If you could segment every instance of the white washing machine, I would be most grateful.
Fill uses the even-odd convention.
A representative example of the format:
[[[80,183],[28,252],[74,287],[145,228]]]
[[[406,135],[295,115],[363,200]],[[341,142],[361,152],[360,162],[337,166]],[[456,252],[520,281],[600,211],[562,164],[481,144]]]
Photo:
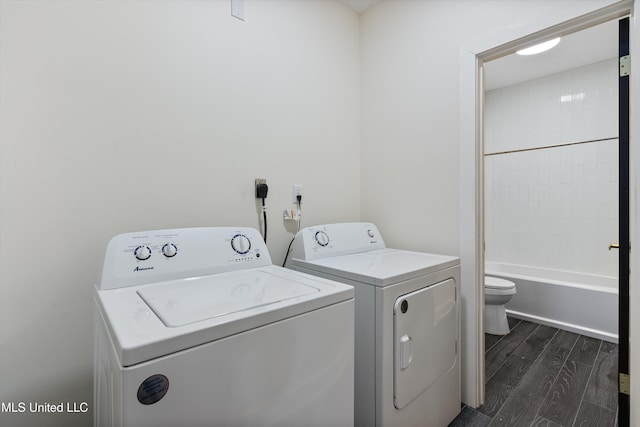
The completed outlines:
[[[460,361],[460,267],[459,258],[387,248],[377,228],[370,222],[322,225],[305,228],[296,235],[286,266],[295,270],[353,285],[355,292],[355,425],[364,427],[375,426],[427,426],[440,427],[447,426],[461,411]]]
[[[147,426],[348,426],[353,424],[354,314],[354,292],[351,286],[274,266],[261,236],[252,228],[188,228],[121,234],[109,242],[94,296],[95,313],[94,422],[97,427],[126,426],[140,427]]]

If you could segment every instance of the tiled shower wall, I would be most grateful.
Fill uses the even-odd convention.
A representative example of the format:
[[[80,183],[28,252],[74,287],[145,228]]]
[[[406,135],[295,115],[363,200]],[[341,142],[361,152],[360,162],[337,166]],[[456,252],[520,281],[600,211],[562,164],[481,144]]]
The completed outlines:
[[[613,59],[546,77],[487,92],[485,112],[485,169],[486,261],[610,276],[617,276],[617,251],[608,251],[608,244],[617,242],[618,219],[617,60]],[[569,143],[581,143],[567,146],[556,146]]]

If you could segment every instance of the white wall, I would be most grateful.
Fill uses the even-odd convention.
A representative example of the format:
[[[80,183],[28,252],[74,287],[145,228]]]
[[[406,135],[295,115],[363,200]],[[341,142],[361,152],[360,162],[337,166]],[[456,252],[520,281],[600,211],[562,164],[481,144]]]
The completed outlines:
[[[618,277],[618,252],[608,250],[608,244],[618,241],[618,114],[618,59],[612,59],[487,92],[485,100],[485,236],[487,261],[532,266],[543,268]],[[580,145],[558,146],[558,144],[581,143]]]
[[[484,1],[462,0],[435,1],[395,0],[382,2],[361,17],[362,63],[362,220],[375,222],[384,234],[387,245],[457,255],[459,251],[458,192],[459,184],[458,115],[458,54],[461,42],[508,25],[515,25],[554,6],[555,1]]]
[[[245,22],[230,16],[230,1],[21,1],[3,0],[0,6],[0,402],[92,402],[92,354],[91,291],[108,238],[121,232],[158,228],[227,225],[258,226],[260,210],[254,198],[254,177],[269,180],[269,249],[275,262],[281,262],[294,229],[283,223],[281,210],[291,207],[291,184],[304,185],[303,225],[360,219],[358,16],[337,1],[245,0]],[[90,415],[2,414],[0,425],[91,425]]]

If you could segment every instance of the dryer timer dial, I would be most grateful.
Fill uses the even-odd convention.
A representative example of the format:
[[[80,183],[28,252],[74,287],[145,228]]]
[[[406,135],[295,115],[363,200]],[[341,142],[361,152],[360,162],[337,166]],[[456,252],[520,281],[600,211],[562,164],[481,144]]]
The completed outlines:
[[[323,231],[319,231],[315,233],[315,239],[317,243],[321,246],[327,246],[329,242],[329,238],[327,234]]]

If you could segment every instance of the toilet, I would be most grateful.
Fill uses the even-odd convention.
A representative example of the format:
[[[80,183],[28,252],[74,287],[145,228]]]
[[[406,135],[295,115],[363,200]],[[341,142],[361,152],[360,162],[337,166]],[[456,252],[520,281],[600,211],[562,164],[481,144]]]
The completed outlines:
[[[485,276],[484,292],[485,296],[485,304],[484,327],[485,333],[496,335],[505,335],[510,332],[505,309],[505,304],[511,300],[512,296],[516,294],[516,288],[515,283],[504,279],[493,277]]]

